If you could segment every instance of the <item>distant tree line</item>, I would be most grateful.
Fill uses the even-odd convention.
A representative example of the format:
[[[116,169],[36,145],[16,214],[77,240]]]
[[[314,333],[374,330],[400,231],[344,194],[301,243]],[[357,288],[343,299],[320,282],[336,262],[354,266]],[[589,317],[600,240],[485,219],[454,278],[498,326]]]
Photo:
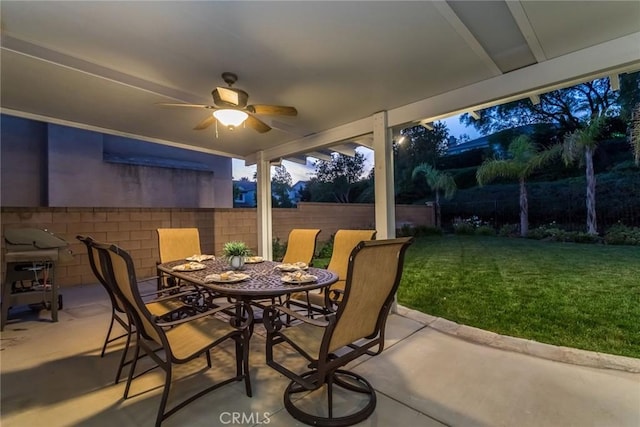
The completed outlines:
[[[527,233],[531,207],[532,221],[537,224],[541,217],[537,207],[529,206],[529,186],[535,186],[533,204],[537,206],[541,191],[548,182],[546,209],[561,215],[556,207],[571,199],[573,207],[564,209],[574,221],[578,211],[585,214],[586,231],[593,234],[598,231],[598,217],[605,216],[596,200],[604,198],[608,212],[617,211],[616,201],[606,197],[598,187],[597,177],[603,174],[602,184],[611,194],[611,183],[622,180],[632,188],[636,185],[634,179],[640,170],[632,161],[640,159],[640,146],[637,136],[640,132],[640,78],[638,72],[620,75],[620,91],[612,90],[608,77],[541,94],[539,104],[525,99],[485,109],[478,121],[467,115],[461,116],[461,122],[474,127],[488,136],[488,147],[446,156],[449,144],[467,141],[469,136],[462,136],[459,141],[451,137],[445,124],[437,121],[430,130],[418,124],[402,130],[393,144],[396,203],[435,203],[438,223],[450,221],[452,216],[470,214],[468,194],[474,194],[477,211],[487,211],[479,206],[493,204],[493,218],[496,222],[496,200],[510,209],[509,221],[516,215],[522,235]],[[364,171],[364,155],[358,151],[354,157],[335,153],[330,161],[319,161],[314,164],[315,173],[299,196],[301,201],[351,203],[372,203],[374,199],[374,171]],[[282,166],[273,179],[274,206],[286,206],[285,194],[291,187],[290,176]],[[573,194],[578,177],[584,184],[581,195],[568,197],[556,187],[570,179]],[[631,192],[626,199],[640,199],[640,193]],[[504,204],[503,200],[515,200],[516,204]],[[583,200],[582,206],[575,202],[580,196]],[[509,183],[516,181],[515,192]]]

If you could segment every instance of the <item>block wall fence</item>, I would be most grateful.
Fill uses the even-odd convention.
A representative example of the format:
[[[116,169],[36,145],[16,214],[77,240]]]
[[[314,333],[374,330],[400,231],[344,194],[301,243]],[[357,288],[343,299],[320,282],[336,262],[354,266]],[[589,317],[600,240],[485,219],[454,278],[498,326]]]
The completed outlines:
[[[225,241],[244,240],[253,250],[257,252],[257,213],[255,208],[231,209],[226,208],[204,209],[170,208],[48,208],[2,207],[0,221],[3,235],[6,228],[32,227],[46,229],[69,242],[70,248],[74,255],[73,260],[67,263],[59,263],[56,268],[56,282],[62,287],[97,283],[89,265],[85,246],[76,239],[77,234],[88,235],[99,241],[114,243],[129,251],[134,261],[138,279],[155,276],[155,265],[159,258],[156,228],[195,227],[199,229],[202,253],[220,254]],[[338,229],[375,229],[374,204],[300,203],[296,209],[273,209],[273,237],[285,243],[292,228],[320,228],[319,242],[327,242]],[[432,206],[410,205],[398,205],[395,210],[398,229],[404,224],[434,226],[434,215]],[[3,237],[1,246],[3,258],[6,250]],[[1,263],[1,276],[4,280],[4,258]]]

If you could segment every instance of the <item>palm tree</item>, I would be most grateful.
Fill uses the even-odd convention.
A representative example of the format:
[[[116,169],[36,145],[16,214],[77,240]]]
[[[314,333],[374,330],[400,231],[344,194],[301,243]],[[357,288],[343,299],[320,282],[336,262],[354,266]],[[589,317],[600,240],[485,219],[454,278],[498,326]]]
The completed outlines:
[[[519,185],[520,227],[520,233],[523,238],[528,234],[528,202],[526,185],[526,181],[535,171],[543,166],[561,152],[561,146],[557,145],[549,149],[538,151],[536,146],[527,135],[520,135],[513,140],[509,145],[507,153],[510,158],[504,159],[486,159],[476,172],[476,177],[479,185],[481,186],[499,177],[510,178],[518,179]]]
[[[440,171],[428,164],[423,163],[413,168],[412,177],[413,178],[420,174],[424,174],[428,185],[431,190],[435,192],[436,224],[437,227],[440,227],[441,217],[440,202],[440,192],[443,191],[445,199],[450,199],[455,193],[457,189],[455,181],[451,175],[445,172]]]
[[[640,102],[635,107],[632,114],[631,118],[631,122],[630,139],[633,151],[636,164],[639,165],[640,163]]]
[[[605,121],[604,116],[598,116],[593,118],[579,129],[566,135],[563,144],[563,157],[567,165],[579,159],[585,164],[586,182],[587,233],[593,235],[597,234],[596,204],[596,181],[593,164],[593,156],[599,142],[599,137]]]

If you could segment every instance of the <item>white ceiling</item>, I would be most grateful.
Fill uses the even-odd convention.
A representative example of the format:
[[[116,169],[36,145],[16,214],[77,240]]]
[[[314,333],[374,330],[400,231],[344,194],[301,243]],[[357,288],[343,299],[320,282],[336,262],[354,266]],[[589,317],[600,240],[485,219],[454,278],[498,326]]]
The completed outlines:
[[[68,124],[241,158],[254,156],[260,150],[272,151],[272,156],[316,149],[315,137],[370,119],[375,112],[390,111],[392,125],[456,113],[463,107],[487,106],[508,98],[595,75],[640,68],[640,1],[468,1],[274,2],[268,1],[140,2],[1,1],[2,50],[1,63],[1,105],[4,113]],[[161,102],[211,103],[211,90],[224,84],[220,75],[227,70],[239,75],[236,86],[250,93],[249,103],[291,105],[299,109],[298,117],[261,117],[275,129],[262,135],[249,128],[230,131],[220,128],[216,138],[215,125],[201,132],[191,129],[209,114],[204,110],[160,107]],[[351,133],[334,132],[336,139],[364,132],[357,125]]]

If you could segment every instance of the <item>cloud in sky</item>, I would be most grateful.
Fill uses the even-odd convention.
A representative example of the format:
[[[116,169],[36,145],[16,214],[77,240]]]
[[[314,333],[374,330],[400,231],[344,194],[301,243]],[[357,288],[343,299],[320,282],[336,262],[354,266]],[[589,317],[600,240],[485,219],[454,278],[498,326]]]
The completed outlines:
[[[291,175],[294,184],[298,181],[307,181],[312,177],[314,170],[312,163],[308,158],[306,166],[301,164],[284,160],[282,163]],[[253,180],[254,173],[256,172],[256,165],[249,166],[245,166],[245,161],[238,159],[233,159],[232,164],[232,171],[233,179],[236,180],[246,177],[250,180]],[[272,167],[272,176],[274,172]]]
[[[282,163],[291,175],[294,184],[298,181],[307,181],[313,177],[315,173],[315,169],[313,164],[316,160],[312,158],[307,158],[306,166],[301,164],[284,160]],[[236,180],[246,177],[251,181],[256,170],[256,166],[245,166],[245,161],[238,159],[233,159],[232,163],[233,179]],[[373,151],[365,147],[358,147],[356,150],[363,153],[365,157],[365,175],[368,174],[373,166]],[[272,168],[272,177],[274,173],[274,168]]]
[[[438,122],[444,122],[447,126],[449,130],[449,134],[453,136],[458,137],[463,134],[467,134],[471,140],[478,138],[482,136],[475,128],[466,126],[459,121],[459,115],[447,118]]]
[[[313,165],[314,159],[308,158],[305,165],[284,160],[282,163],[291,175],[294,184],[298,181],[306,181],[313,177],[315,170]],[[472,140],[482,135],[473,127],[467,127],[459,122],[459,116],[452,116],[452,117],[442,120],[448,127],[450,135],[457,137],[463,134],[467,134]],[[245,166],[245,161],[238,159],[233,159],[232,166],[232,171],[233,179],[238,180],[245,177],[252,181],[257,166]],[[360,147],[356,149],[365,155],[365,174],[367,174],[373,166],[373,151],[364,147]]]

